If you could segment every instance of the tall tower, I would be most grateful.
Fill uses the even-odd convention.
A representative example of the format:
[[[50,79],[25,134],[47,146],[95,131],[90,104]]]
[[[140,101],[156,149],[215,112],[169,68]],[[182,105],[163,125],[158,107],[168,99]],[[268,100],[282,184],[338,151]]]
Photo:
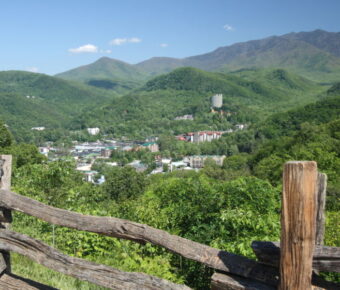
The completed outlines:
[[[217,95],[212,96],[211,101],[211,106],[216,108],[221,108],[223,103],[223,95],[221,94],[215,94]]]

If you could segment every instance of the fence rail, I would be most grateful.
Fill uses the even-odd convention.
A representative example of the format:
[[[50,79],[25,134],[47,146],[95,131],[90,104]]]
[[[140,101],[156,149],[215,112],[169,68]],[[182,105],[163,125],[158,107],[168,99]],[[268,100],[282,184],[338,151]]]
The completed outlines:
[[[141,273],[131,273],[125,272],[106,266],[98,264],[75,257],[70,257],[43,243],[26,235],[21,234],[8,230],[0,230],[0,247],[2,250],[15,252],[25,256],[51,269],[64,274],[70,275],[81,280],[87,281],[104,287],[118,289],[134,289],[141,287],[148,289],[179,289],[177,290],[191,289],[183,285],[177,285],[168,281]]]
[[[340,272],[340,247],[331,247],[316,245],[314,250],[313,257],[313,270],[329,272]],[[268,242],[254,241],[251,245],[252,249],[260,262],[265,264],[274,266],[278,266],[280,262],[280,242]]]
[[[280,289],[290,289],[282,284],[299,283],[291,280],[289,276],[283,281],[279,281],[280,273],[278,267],[281,260],[281,276],[286,275],[284,271],[290,268],[290,263],[295,263],[299,266],[301,261],[289,261],[283,266],[278,245],[273,243],[269,246],[264,242],[253,242],[253,248],[258,257],[259,262],[186,239],[146,225],[122,219],[111,217],[90,216],[53,207],[10,191],[10,166],[11,158],[6,155],[0,155],[0,221],[2,228],[0,232],[0,274],[0,288],[5,278],[14,281],[14,275],[10,276],[9,252],[13,251],[26,256],[35,261],[47,267],[62,273],[112,289],[190,289],[184,285],[178,285],[165,280],[141,273],[129,273],[81,259],[67,256],[55,249],[39,241],[25,235],[10,231],[8,226],[11,221],[10,210],[16,210],[43,220],[53,224],[113,237],[131,240],[142,244],[147,243],[163,247],[172,252],[201,263],[220,272],[213,275],[212,280],[212,289],[275,289],[281,282]],[[305,162],[287,163],[285,168],[288,178],[284,186],[284,193],[283,212],[296,211],[295,206],[300,206],[300,210],[305,211],[304,220],[299,221],[303,228],[305,222],[310,222],[314,225],[308,231],[308,239],[304,238],[305,232],[297,238],[303,245],[293,246],[293,256],[308,244],[310,258],[310,262],[303,261],[311,269],[306,272],[302,271],[293,279],[299,280],[302,276],[303,283],[297,289],[311,289],[311,284],[328,289],[340,289],[339,285],[327,282],[315,274],[311,281],[312,258],[315,239],[322,245],[323,238],[324,216],[324,198],[326,178],[322,175],[317,178],[316,164]],[[314,262],[313,266],[315,270],[339,271],[340,249],[318,246],[314,254]],[[282,235],[286,235],[286,247],[291,245],[293,239],[289,231],[300,235],[296,228],[286,229],[282,226]],[[292,224],[287,214],[283,218],[288,226]],[[295,200],[296,205],[291,205],[289,199]],[[310,201],[303,201],[302,197],[308,197]],[[23,289],[14,286],[8,289]],[[283,249],[281,256],[288,253]],[[303,250],[300,254],[304,258],[305,254]],[[40,286],[32,289],[44,289]],[[307,173],[305,169],[314,171]],[[292,254],[290,250],[287,257]]]

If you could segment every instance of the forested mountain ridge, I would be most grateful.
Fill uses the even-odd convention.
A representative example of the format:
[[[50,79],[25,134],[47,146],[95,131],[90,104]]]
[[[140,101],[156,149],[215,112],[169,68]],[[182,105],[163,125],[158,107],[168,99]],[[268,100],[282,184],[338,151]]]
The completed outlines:
[[[116,95],[113,93],[109,93],[101,90],[97,90],[89,86],[76,82],[72,82],[42,74],[22,71],[0,71],[0,92],[20,93],[24,96],[34,96],[42,99],[59,102],[63,101],[68,102],[79,102],[80,105],[87,102],[100,102],[104,99]]]
[[[28,131],[32,127],[65,128],[68,121],[76,114],[81,112],[87,108],[92,108],[98,105],[103,105],[116,96],[114,92],[108,92],[104,90],[100,90],[80,83],[72,82],[41,74],[19,71],[4,71],[0,73],[0,118],[10,126],[11,130],[16,136],[18,132]]]
[[[102,79],[140,81],[146,79],[147,75],[143,71],[132,65],[125,62],[107,57],[102,57],[93,63],[86,65],[55,75],[57,77],[69,80],[83,81],[84,82],[89,81],[93,79]]]
[[[193,67],[208,71],[215,71],[230,72],[236,70],[247,68],[283,68],[317,81],[332,82],[337,81],[340,77],[340,33],[329,32],[321,30],[317,30],[308,32],[291,33],[279,36],[273,36],[261,39],[237,43],[228,46],[220,47],[211,52],[199,55],[184,58],[156,57],[149,59],[133,65],[106,57],[101,58],[95,62],[57,75],[58,77],[80,81],[99,80],[103,79],[108,80],[120,81],[124,80],[143,81],[153,76],[170,72],[175,69],[181,67]]]
[[[136,65],[152,74],[154,74],[170,71],[168,64],[171,63],[171,68],[185,66],[189,66],[211,71],[231,71],[246,68],[284,68],[315,80],[334,81],[338,79],[340,75],[340,59],[336,48],[339,41],[340,43],[340,35],[323,31],[314,31],[301,34],[291,34],[280,36],[274,36],[263,39],[234,44],[229,46],[221,47],[209,53],[182,59],[155,59],[147,60]],[[328,46],[328,42],[334,44]]]
[[[260,76],[258,80],[250,80],[245,77],[232,74],[214,73],[192,68],[179,68],[170,73],[159,76],[149,81],[142,87],[126,95],[122,98],[114,100],[111,104],[97,110],[85,114],[74,119],[75,128],[83,128],[89,126],[98,126],[118,136],[122,134],[129,134],[141,137],[164,133],[177,134],[192,130],[204,130],[211,129],[218,130],[230,128],[231,124],[237,122],[253,122],[275,112],[283,111],[298,105],[303,105],[316,100],[319,92],[327,89],[319,85],[303,78],[282,70],[267,70],[264,78]],[[222,111],[231,113],[226,116],[211,113],[210,102],[212,95],[222,92],[224,105]],[[176,116],[180,116],[186,114],[193,114],[195,119],[191,122],[174,120]],[[266,79],[273,78],[273,83],[268,85]]]
[[[340,57],[340,32],[329,32],[319,29],[310,32],[306,32],[290,33],[282,36],[288,39],[297,40],[303,41],[309,43],[314,46],[325,51],[326,51],[335,56]]]

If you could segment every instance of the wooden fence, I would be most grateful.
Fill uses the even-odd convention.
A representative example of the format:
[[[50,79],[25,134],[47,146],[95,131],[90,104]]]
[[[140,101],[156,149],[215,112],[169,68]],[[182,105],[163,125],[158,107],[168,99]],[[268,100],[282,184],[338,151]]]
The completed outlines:
[[[113,237],[131,240],[140,243],[150,243],[164,248],[185,258],[196,261],[216,270],[211,280],[211,289],[282,289],[340,289],[340,285],[325,281],[318,275],[318,271],[340,272],[340,248],[323,246],[325,194],[326,190],[326,175],[317,172],[316,162],[289,162],[285,164],[283,179],[282,212],[281,219],[281,244],[272,242],[253,242],[252,247],[259,261],[253,260],[189,240],[146,225],[118,218],[90,216],[52,207],[10,191],[11,175],[11,155],[0,155],[0,260],[0,289],[54,289],[48,286],[12,274],[10,264],[10,252],[15,252],[25,256],[36,262],[61,273],[111,289],[190,289],[184,285],[178,285],[166,280],[141,273],[124,272],[113,268],[66,255],[42,242],[25,235],[11,231],[9,227],[11,220],[11,209],[36,217],[53,224]]]

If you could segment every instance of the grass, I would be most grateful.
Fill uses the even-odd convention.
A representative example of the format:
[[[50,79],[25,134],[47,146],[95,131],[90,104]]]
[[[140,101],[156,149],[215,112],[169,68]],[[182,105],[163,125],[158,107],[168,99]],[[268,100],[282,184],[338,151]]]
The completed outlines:
[[[11,260],[12,272],[17,275],[42,283],[49,286],[57,288],[63,290],[78,289],[85,290],[97,290],[108,289],[83,281],[77,279],[57,272],[49,269],[43,266],[32,261],[26,257],[15,253],[11,253]]]

